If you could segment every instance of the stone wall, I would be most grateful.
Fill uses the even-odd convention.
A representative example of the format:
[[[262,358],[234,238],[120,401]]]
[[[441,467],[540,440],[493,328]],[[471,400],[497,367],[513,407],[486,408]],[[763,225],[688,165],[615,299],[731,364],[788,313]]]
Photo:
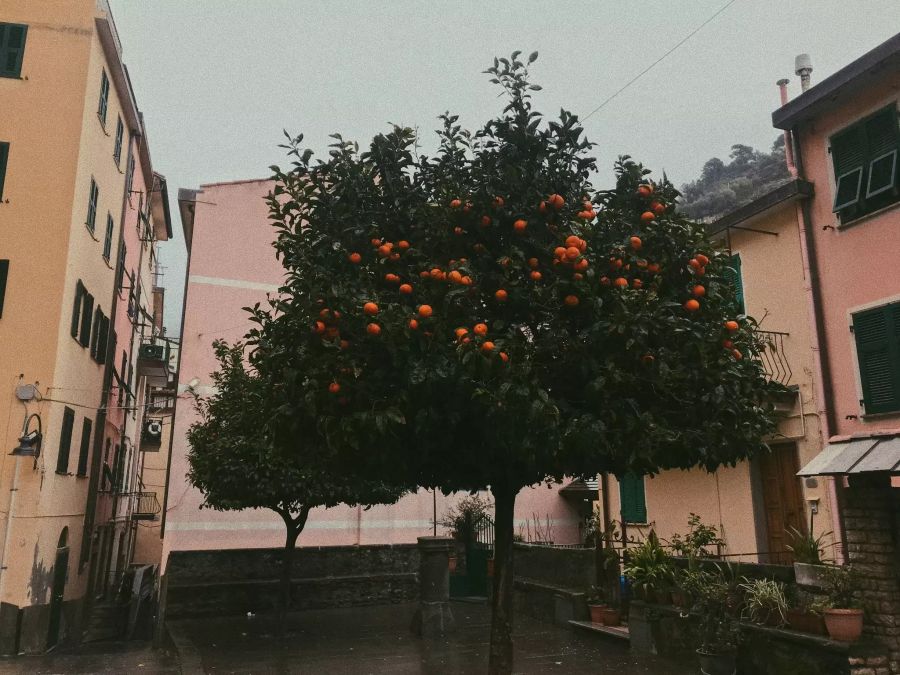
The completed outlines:
[[[416,544],[398,545],[299,547],[294,554],[291,609],[305,609],[391,603],[418,599],[417,575],[419,559]],[[201,616],[271,611],[277,608],[280,596],[278,587],[282,549],[233,549],[206,551],[180,551],[171,553],[167,567],[165,609],[167,619]]]
[[[852,659],[853,675],[900,675],[900,545],[900,489],[891,488],[890,476],[877,474],[850,477],[850,486],[843,493],[844,501],[843,510],[848,561],[859,573],[860,598],[866,611],[864,635],[883,648],[883,652]]]

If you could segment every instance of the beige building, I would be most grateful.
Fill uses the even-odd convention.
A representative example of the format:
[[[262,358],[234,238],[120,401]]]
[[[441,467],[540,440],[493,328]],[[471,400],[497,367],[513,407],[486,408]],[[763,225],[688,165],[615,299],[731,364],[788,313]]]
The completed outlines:
[[[140,425],[141,392],[147,380],[130,367],[143,339],[140,332],[123,330],[117,316],[132,311],[131,324],[152,313],[152,290],[135,303],[122,299],[129,289],[151,286],[156,239],[166,239],[169,227],[163,214],[164,178],[152,173],[144,129],[124,65],[116,29],[105,0],[70,0],[65,3],[6,0],[0,6],[0,311],[0,557],[0,654],[42,651],[62,641],[80,639],[88,601],[108,585],[98,565],[104,558],[98,530],[110,517],[131,519],[120,505],[102,513],[103,492],[123,488],[140,456],[133,425]],[[104,485],[104,464],[115,462],[117,445],[122,478],[116,486]],[[139,246],[126,253],[126,223],[137,223]],[[128,551],[107,554],[128,565]]]
[[[799,231],[801,203],[812,195],[809,183],[793,179],[713,223],[709,228],[716,243],[732,253],[733,274],[724,282],[736,284],[747,314],[759,320],[759,327],[770,344],[761,358],[768,376],[788,386],[791,394],[774,403],[784,416],[774,437],[768,439],[772,452],[710,474],[701,470],[664,472],[657,476],[625,479],[621,485],[610,477],[610,519],[626,521],[626,537],[640,541],[653,529],[662,540],[669,540],[674,533],[686,534],[690,513],[698,514],[704,524],[717,527],[726,543],[720,553],[731,559],[784,563],[791,561],[786,530],[789,526],[805,532],[811,524],[816,535],[832,531],[834,506],[824,485],[815,479],[802,480],[794,474],[817,454],[822,441],[815,397],[812,325],[808,310],[809,276],[804,268]]]

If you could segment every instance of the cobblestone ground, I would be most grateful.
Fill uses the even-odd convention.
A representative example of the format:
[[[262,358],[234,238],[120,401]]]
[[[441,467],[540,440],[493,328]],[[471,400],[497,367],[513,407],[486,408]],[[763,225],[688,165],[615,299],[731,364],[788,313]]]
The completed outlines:
[[[178,622],[172,626],[173,638],[178,645],[184,671],[201,673],[362,675],[388,673],[402,675],[480,675],[486,672],[488,647],[489,611],[485,605],[452,603],[452,610],[459,628],[449,639],[421,640],[411,634],[409,628],[415,604],[302,612],[289,615],[282,637],[278,637],[275,622],[269,617],[229,617]],[[696,665],[679,665],[653,658],[631,655],[626,645],[611,639],[521,617],[515,619],[515,672],[525,674],[558,673],[568,675],[629,674],[682,675],[697,673]]]

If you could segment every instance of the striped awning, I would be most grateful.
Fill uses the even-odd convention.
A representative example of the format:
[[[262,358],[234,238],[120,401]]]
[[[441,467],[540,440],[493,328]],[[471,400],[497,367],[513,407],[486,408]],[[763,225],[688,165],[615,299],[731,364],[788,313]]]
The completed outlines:
[[[574,479],[560,489],[559,494],[564,497],[595,500],[598,500],[599,482],[597,479],[590,480]]]
[[[900,474],[900,435],[884,435],[878,436],[852,437],[844,441],[831,443],[824,448],[822,452],[798,472],[797,476],[843,475],[852,475],[868,473],[879,473]]]

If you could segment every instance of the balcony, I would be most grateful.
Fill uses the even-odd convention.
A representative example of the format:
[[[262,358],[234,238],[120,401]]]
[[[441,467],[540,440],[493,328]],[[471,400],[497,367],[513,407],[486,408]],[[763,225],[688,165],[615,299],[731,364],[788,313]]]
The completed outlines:
[[[169,378],[169,356],[170,346],[167,341],[155,341],[141,344],[138,352],[137,369],[137,375],[147,377],[147,382],[150,386],[163,387],[167,385]]]
[[[131,508],[131,520],[155,520],[162,509],[155,492],[142,491],[130,493],[126,495],[132,499]]]
[[[759,359],[768,378],[785,386],[791,386],[792,370],[784,351],[784,340],[790,333],[771,331],[758,331],[757,334],[765,344],[763,351],[759,354]]]

